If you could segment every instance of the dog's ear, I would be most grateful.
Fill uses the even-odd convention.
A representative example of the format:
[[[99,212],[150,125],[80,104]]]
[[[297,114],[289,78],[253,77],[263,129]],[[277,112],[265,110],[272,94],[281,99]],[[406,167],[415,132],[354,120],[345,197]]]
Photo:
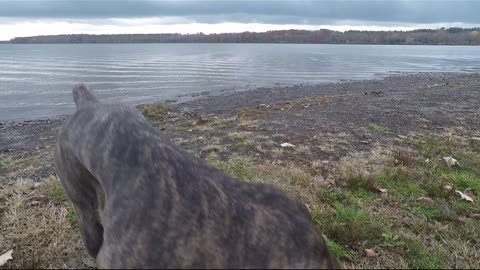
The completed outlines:
[[[85,106],[90,103],[99,103],[98,99],[97,99],[89,88],[84,84],[78,84],[80,85],[76,85],[73,89],[73,96],[77,109],[79,109]]]

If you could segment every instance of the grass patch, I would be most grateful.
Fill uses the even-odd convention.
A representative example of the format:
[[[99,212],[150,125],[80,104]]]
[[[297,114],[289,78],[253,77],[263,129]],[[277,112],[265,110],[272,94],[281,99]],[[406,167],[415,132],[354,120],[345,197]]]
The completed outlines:
[[[344,259],[350,259],[351,255],[351,253],[346,248],[339,244],[338,244],[331,240],[326,237],[324,237],[325,242],[329,251],[336,257],[341,260]]]
[[[68,222],[72,225],[76,225],[78,222],[78,218],[75,212],[74,211],[70,211],[67,215],[67,218]]]
[[[15,258],[2,267],[9,269],[28,268],[64,268],[66,260],[75,260],[82,267],[82,259],[84,255],[83,246],[78,229],[74,228],[73,209],[67,200],[52,199],[52,187],[60,185],[57,178],[53,177],[45,180],[39,185],[29,180],[22,180],[3,185],[0,189],[0,197],[3,209],[0,213],[0,245],[2,249],[13,249],[13,256]]]
[[[216,153],[220,152],[224,150],[223,146],[219,145],[208,145],[203,148],[202,147],[202,152],[206,153],[210,153],[214,152]]]
[[[386,133],[390,131],[387,127],[384,127],[380,125],[373,123],[369,123],[367,126],[368,129],[375,132],[382,133]]]
[[[408,249],[406,253],[407,261],[410,267],[414,269],[444,269],[448,267],[445,260],[445,255],[446,255],[444,251],[440,249],[434,250],[430,250],[423,247],[414,242],[407,243]]]
[[[378,196],[374,193],[373,193],[370,191],[363,188],[361,188],[354,190],[353,193],[354,196],[361,199],[366,202],[370,202],[374,201],[377,197]]]
[[[252,132],[243,131],[241,132],[232,132],[227,134],[226,136],[231,139],[245,139],[251,136],[252,136]]]
[[[234,144],[233,143],[232,148],[237,151],[246,149],[249,146],[245,143],[243,142],[239,142]]]
[[[384,224],[381,224],[377,217],[375,218],[371,217],[366,211],[354,205],[346,205],[342,203],[336,202],[333,205],[334,215],[332,215],[328,212],[322,212],[318,211],[313,213],[313,217],[316,222],[319,223],[328,237],[337,241],[342,244],[350,244],[362,241],[366,241],[371,244],[382,243],[382,233],[385,228]]]
[[[455,212],[448,204],[444,204],[440,202],[437,202],[437,204],[432,206],[425,205],[421,205],[416,208],[417,212],[427,219],[427,221],[457,221],[458,217]]]
[[[153,104],[148,104],[140,105],[137,107],[140,112],[148,119],[154,121],[162,121],[166,119],[173,110],[170,108],[166,106],[159,103],[155,103]]]
[[[39,161],[44,153],[37,154],[37,153],[28,152],[23,154],[12,156],[4,157],[0,159],[0,173],[7,173],[15,171],[23,170],[29,168],[38,168],[43,164]]]

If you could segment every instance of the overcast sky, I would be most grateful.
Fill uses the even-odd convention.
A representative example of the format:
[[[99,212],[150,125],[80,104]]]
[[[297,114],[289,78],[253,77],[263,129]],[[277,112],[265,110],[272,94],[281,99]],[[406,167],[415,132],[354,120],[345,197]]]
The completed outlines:
[[[382,30],[451,27],[471,27],[480,26],[480,1],[472,0],[255,0],[83,0],[0,0],[0,40],[8,40],[17,36],[81,33],[96,34],[123,33],[208,33],[275,30],[280,29],[314,29],[325,28],[342,31],[351,29]]]

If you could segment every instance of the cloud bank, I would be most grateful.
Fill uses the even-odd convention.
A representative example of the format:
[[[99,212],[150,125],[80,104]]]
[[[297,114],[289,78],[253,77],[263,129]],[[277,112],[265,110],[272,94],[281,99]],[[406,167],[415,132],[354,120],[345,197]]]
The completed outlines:
[[[480,1],[470,0],[347,0],[222,0],[101,0],[0,0],[0,40],[21,36],[45,34],[87,33],[91,34],[110,33],[154,33],[167,32],[189,33],[202,32],[207,33],[222,32],[260,31],[291,28],[304,29],[328,28],[334,30],[362,29],[369,30],[388,30],[393,29],[408,30],[418,28],[453,27],[471,27],[480,25]]]

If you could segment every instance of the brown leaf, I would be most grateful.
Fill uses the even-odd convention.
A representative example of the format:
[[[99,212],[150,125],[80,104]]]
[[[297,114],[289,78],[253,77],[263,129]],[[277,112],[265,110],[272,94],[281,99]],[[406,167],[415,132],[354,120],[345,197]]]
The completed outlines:
[[[480,220],[480,213],[476,213],[474,214],[470,214],[470,216],[469,217],[476,220]]]
[[[433,204],[434,202],[434,200],[432,198],[428,197],[420,197],[416,199],[417,202],[421,202],[429,204]]]
[[[368,257],[374,257],[378,255],[373,249],[365,249],[366,255]]]
[[[327,180],[327,184],[331,186],[337,186],[337,184],[336,180],[332,179],[328,179],[330,180]]]

